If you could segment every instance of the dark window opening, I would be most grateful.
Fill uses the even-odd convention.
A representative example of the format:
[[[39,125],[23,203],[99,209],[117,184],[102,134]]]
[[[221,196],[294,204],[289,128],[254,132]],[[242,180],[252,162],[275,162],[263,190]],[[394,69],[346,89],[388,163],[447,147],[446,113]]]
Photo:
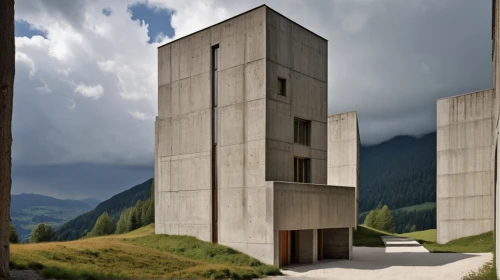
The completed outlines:
[[[218,151],[217,147],[218,141],[218,52],[219,48],[218,45],[213,47],[212,52],[212,242],[217,243],[218,241],[218,218],[218,202],[217,197],[218,193],[217,188],[218,183],[217,180],[217,173],[218,159],[217,155]]]
[[[282,96],[286,96],[286,79],[282,78],[278,78],[278,94]]]
[[[310,121],[303,120],[301,119],[295,118],[294,121],[294,143],[296,143],[308,146],[310,145]]]
[[[295,182],[304,183],[310,183],[310,159],[305,158],[301,158],[295,157],[294,160],[294,180]]]

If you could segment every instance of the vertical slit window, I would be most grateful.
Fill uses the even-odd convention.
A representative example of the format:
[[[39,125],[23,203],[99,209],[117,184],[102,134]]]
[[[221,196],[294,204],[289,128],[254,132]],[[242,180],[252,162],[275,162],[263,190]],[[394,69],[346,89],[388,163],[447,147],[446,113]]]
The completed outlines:
[[[218,241],[218,228],[217,224],[218,210],[218,203],[217,199],[218,193],[217,189],[218,181],[217,175],[218,159],[217,155],[218,151],[217,147],[218,141],[218,56],[218,46],[214,46],[212,50],[212,117],[212,242],[217,243]]]

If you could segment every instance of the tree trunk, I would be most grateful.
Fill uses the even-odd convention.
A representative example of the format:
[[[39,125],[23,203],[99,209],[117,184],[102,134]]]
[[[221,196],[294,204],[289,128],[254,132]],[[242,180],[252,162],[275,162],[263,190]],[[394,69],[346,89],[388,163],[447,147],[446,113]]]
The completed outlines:
[[[10,257],[9,242],[10,207],[11,193],[11,168],[12,122],[13,94],[15,67],[15,50],[14,27],[14,0],[1,0],[0,3],[0,279],[9,279],[9,261]]]

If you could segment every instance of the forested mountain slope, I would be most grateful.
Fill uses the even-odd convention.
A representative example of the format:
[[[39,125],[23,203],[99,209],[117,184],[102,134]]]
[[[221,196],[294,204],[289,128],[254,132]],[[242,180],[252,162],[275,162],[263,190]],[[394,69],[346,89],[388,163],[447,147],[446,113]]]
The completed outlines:
[[[360,197],[359,208],[360,213],[376,208],[379,204],[386,205],[391,209],[398,208],[436,201],[436,133],[432,132],[419,138],[408,136],[398,136],[382,143],[371,146],[361,146],[360,151],[360,176],[359,189]]]
[[[56,229],[57,236],[58,240],[72,240],[80,238],[92,229],[97,219],[102,213],[107,212],[112,217],[116,219],[124,209],[134,206],[138,200],[146,201],[150,196],[153,179],[150,179],[125,191],[116,195],[109,199],[97,205],[95,209],[89,212],[83,214],[67,222]]]

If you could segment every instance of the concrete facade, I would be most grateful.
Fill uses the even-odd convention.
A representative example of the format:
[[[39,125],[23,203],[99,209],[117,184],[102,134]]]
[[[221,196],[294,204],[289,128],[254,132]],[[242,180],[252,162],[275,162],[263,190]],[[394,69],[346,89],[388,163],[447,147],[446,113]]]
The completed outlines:
[[[358,222],[359,194],[359,157],[360,141],[358,121],[356,111],[350,112],[328,116],[328,177],[327,181],[328,185],[334,185],[349,186],[355,188],[355,198],[356,204],[354,205],[355,211],[355,228],[357,228]]]
[[[493,219],[494,199],[492,154],[493,156],[492,141],[492,105],[494,100],[492,90],[486,90],[443,99],[437,101],[437,239],[438,243],[444,243],[459,238],[492,231],[494,223]]]
[[[333,247],[340,252],[337,256],[347,256],[340,251],[351,248],[352,230],[355,225],[355,189],[350,186],[327,186],[327,54],[327,41],[265,6],[260,7],[160,47],[158,51],[158,115],[156,119],[155,148],[155,231],[159,234],[191,235],[205,241],[213,241],[246,253],[266,263],[279,265],[280,231],[298,231],[298,253],[299,262],[315,262],[318,257],[318,230],[342,228],[351,235],[334,235],[344,240],[335,240],[348,246]],[[309,160],[309,183],[294,183],[294,161],[295,157]],[[308,145],[298,144],[294,139],[294,118],[309,122]],[[213,71],[213,46],[218,46],[218,69]],[[278,94],[278,79],[285,79],[286,95]],[[217,100],[214,104],[214,74],[217,70]],[[330,240],[329,231],[322,233],[322,240]]]

